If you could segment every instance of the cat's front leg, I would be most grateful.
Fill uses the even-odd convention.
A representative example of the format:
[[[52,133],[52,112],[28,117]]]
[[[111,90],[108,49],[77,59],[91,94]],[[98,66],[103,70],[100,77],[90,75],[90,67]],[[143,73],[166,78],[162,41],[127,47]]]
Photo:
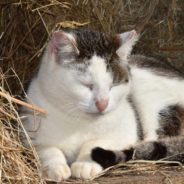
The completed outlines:
[[[64,155],[62,151],[59,149],[55,147],[49,147],[45,148],[44,148],[37,150],[38,152],[39,157],[41,161],[42,167],[42,171],[43,177],[47,180],[58,182],[67,179],[71,176],[71,172]]]
[[[105,148],[106,148],[111,144],[107,141],[103,140],[93,140],[95,141],[90,141],[84,144],[81,149],[76,161],[71,165],[71,167],[72,177],[84,179],[90,179],[96,176],[101,173],[103,169],[101,165],[91,159],[91,153],[92,149],[98,146]]]

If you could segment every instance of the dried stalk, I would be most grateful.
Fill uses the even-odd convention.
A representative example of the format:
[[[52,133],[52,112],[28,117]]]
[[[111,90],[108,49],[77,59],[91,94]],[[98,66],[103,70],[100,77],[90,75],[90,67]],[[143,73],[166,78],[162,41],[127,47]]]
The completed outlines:
[[[7,93],[0,92],[0,96],[1,96],[5,98],[9,101],[11,101],[18,104],[28,108],[35,111],[43,114],[47,114],[47,111],[35,105],[29,104],[20,100],[10,96],[11,95],[5,94]]]

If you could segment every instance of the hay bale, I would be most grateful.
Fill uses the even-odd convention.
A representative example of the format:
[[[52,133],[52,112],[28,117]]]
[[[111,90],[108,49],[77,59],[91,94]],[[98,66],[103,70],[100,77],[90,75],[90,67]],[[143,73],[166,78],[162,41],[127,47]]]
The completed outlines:
[[[141,38],[133,52],[144,53],[151,55],[157,55],[170,60],[172,65],[180,69],[184,69],[183,55],[184,47],[183,43],[184,37],[183,33],[184,29],[183,21],[184,17],[183,8],[184,10],[184,4],[182,0],[143,1],[135,0],[93,0],[79,0],[75,1],[69,0],[25,0],[23,1],[17,0],[0,1],[0,92],[8,91],[12,96],[21,99],[25,96],[24,89],[26,89],[29,82],[39,66],[39,61],[48,39],[53,30],[64,28],[71,28],[82,27],[99,30],[107,32],[122,32],[128,30],[135,29],[141,32]],[[27,150],[22,145],[19,139],[21,120],[18,114],[18,105],[0,96],[0,146],[1,150],[0,179],[0,183],[43,183],[38,173],[39,165],[34,149]]]
[[[172,58],[181,58],[184,48],[183,41],[184,37],[183,33],[184,27],[182,20],[184,20],[184,12],[183,14],[184,5],[181,0],[177,1],[169,0],[158,1],[160,0],[142,2],[137,0],[126,1],[116,0],[104,0],[100,1],[80,0],[76,1],[66,0],[62,1],[50,0],[41,0],[35,1],[29,0],[23,1],[16,0],[8,2],[6,1],[0,3],[1,13],[1,23],[0,28],[1,32],[0,39],[0,50],[2,58],[0,65],[4,73],[6,72],[10,75],[14,75],[13,69],[24,86],[29,82],[35,71],[39,63],[39,59],[42,53],[48,38],[53,30],[61,28],[65,28],[84,27],[109,32],[122,32],[128,30],[135,29],[141,32],[141,38],[134,51],[141,53],[145,53],[151,55],[155,53]],[[12,82],[12,78],[8,79],[9,88],[12,89],[13,94],[21,94],[22,91],[19,84],[19,81],[16,80]]]

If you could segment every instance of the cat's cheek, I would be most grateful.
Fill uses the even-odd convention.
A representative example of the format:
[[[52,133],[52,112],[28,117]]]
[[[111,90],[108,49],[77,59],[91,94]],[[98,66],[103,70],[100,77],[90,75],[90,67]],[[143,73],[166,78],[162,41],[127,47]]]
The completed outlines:
[[[115,103],[117,103],[123,98],[127,98],[128,93],[129,95],[130,88],[128,84],[126,85],[120,85],[111,90],[111,94],[113,99]]]
[[[106,109],[103,113],[106,113],[112,111],[117,108],[119,104],[122,99],[127,99],[127,96],[129,92],[129,88],[121,85],[113,88],[112,88],[109,94],[109,103]]]
[[[103,113],[103,114],[108,113],[116,109],[118,105],[119,104],[115,102],[113,98],[110,98],[109,102],[107,107]]]
[[[76,86],[72,88],[72,92],[75,99],[76,97],[76,99],[79,103],[81,102],[85,102],[85,103],[91,99],[92,97],[91,91],[90,90],[85,88],[86,87]]]
[[[123,95],[122,94],[118,94],[116,89],[112,89],[114,90],[111,90],[109,97],[111,97],[109,99],[109,103],[107,109],[107,110],[111,110],[115,109],[118,105],[119,102],[122,97],[123,99]]]
[[[115,109],[115,105],[109,102],[109,104],[103,113],[105,114],[106,113],[110,112]]]

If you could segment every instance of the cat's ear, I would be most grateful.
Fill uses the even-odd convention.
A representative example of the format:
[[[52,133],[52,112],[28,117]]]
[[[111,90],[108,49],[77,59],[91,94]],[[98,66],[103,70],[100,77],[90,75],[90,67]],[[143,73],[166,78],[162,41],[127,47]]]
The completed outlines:
[[[52,36],[50,42],[49,41],[48,51],[50,55],[54,56],[55,60],[60,63],[64,62],[68,62],[72,61],[75,57],[76,56],[79,54],[79,50],[78,50],[76,41],[75,36],[71,33],[67,33],[63,31],[57,31],[52,34]]]
[[[139,35],[135,30],[131,30],[133,31],[126,32],[119,34],[118,35],[118,36],[120,40],[120,44],[121,42],[120,46],[116,52],[119,56],[121,59],[126,61],[128,56],[129,56],[132,50],[132,49],[139,37]]]

